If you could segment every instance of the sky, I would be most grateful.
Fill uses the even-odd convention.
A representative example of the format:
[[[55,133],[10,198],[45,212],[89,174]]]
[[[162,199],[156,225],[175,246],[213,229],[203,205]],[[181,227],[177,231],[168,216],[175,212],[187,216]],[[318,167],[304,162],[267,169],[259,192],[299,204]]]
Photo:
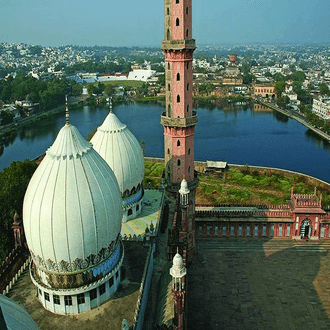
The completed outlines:
[[[43,46],[78,45],[95,46],[154,46],[159,47],[164,36],[164,0],[118,0],[99,0],[95,1],[87,0],[58,0],[54,1],[46,0],[0,0],[0,41],[33,44],[39,44]],[[193,36],[198,44],[274,43],[291,43],[330,42],[330,0],[232,0],[228,1],[218,0],[192,0],[193,12]]]

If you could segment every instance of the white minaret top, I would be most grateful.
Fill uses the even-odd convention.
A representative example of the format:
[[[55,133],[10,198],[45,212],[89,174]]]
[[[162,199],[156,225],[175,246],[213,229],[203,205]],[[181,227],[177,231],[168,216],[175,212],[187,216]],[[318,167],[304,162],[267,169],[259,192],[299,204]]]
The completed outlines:
[[[185,178],[184,178],[181,183],[181,186],[179,191],[180,195],[180,204],[184,206],[187,206],[188,204],[188,196],[190,192],[187,181],[186,182]]]
[[[129,324],[126,318],[124,318],[122,322],[122,330],[129,330]]]
[[[178,253],[178,249],[177,252],[173,259],[173,265],[170,270],[170,275],[172,276],[173,280],[173,289],[176,291],[182,291],[184,287],[184,283],[183,279],[187,272],[187,271],[183,264],[183,260],[182,256]]]

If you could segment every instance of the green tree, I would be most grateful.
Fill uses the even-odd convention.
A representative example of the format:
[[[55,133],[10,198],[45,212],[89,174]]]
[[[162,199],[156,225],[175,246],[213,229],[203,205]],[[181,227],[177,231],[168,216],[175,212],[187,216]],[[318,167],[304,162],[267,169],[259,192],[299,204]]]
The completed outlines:
[[[285,108],[290,102],[290,100],[288,96],[282,96],[278,98],[277,101],[277,105],[281,108]]]
[[[104,92],[109,96],[110,96],[114,95],[115,91],[115,87],[114,89],[113,85],[109,84],[108,83],[105,87]]]
[[[282,74],[277,72],[277,73],[274,74],[274,78],[276,82],[281,82],[286,80],[285,76]]]
[[[161,74],[158,78],[158,84],[162,85],[160,86],[165,86],[165,74]]]
[[[285,81],[277,81],[275,85],[274,92],[276,93],[277,97],[281,97],[281,95],[283,92],[285,88]]]
[[[7,110],[5,112],[4,110],[0,112],[0,123],[1,125],[5,125],[9,124],[13,122],[13,118],[14,116],[11,112]]]
[[[328,85],[325,83],[321,83],[319,87],[320,93],[322,95],[330,95],[330,93]]]
[[[11,227],[14,213],[17,211],[19,215],[22,215],[22,209],[24,196],[29,182],[37,166],[35,162],[28,160],[21,162],[12,162],[9,167],[0,172],[0,183],[1,181],[0,190],[0,259],[5,257],[13,247],[14,243],[13,235]]]
[[[295,71],[291,76],[291,77],[294,81],[303,82],[306,78],[306,76],[304,72],[300,71]]]

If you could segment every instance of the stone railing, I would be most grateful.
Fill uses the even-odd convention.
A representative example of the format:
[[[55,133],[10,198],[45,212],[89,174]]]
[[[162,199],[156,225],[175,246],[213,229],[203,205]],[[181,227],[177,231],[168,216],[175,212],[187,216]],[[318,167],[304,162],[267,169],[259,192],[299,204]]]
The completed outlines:
[[[193,126],[197,125],[198,121],[197,115],[195,111],[193,111],[193,115],[191,117],[183,118],[175,118],[167,117],[165,112],[162,113],[161,120],[161,124],[165,126],[174,127],[184,127]]]
[[[20,247],[12,250],[12,251],[3,261],[0,268],[0,293],[6,295],[11,290],[13,286],[28,266],[31,260],[31,256],[28,254],[26,249]]]

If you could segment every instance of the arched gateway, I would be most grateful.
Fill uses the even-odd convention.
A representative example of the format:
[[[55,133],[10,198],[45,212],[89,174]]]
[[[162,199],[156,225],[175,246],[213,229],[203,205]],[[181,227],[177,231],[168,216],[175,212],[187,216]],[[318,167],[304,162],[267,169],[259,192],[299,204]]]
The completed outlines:
[[[300,238],[309,238],[310,236],[311,228],[309,219],[306,218],[302,223],[300,229]]]

